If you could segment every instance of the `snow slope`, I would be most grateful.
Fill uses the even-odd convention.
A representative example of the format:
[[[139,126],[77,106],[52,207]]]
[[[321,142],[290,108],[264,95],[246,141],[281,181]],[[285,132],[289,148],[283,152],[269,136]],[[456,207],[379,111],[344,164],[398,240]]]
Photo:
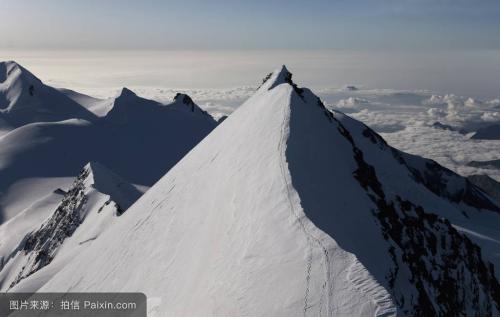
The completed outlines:
[[[6,291],[14,288],[29,291],[35,291],[70,259],[89,245],[98,240],[99,236],[115,222],[120,215],[142,195],[137,189],[103,166],[96,162],[92,162],[86,165],[67,192],[58,190],[38,203],[29,207],[20,214],[0,227],[0,256],[2,260],[0,268],[0,289]],[[55,199],[58,205],[52,204]]]
[[[72,118],[78,118],[91,121],[95,119],[95,115],[80,105],[57,90],[44,84],[31,73],[13,61],[7,62],[0,62],[0,129],[5,130],[12,129],[29,123],[38,122],[48,122],[59,121]]]
[[[80,119],[72,119],[56,122],[39,122],[27,124],[13,130],[0,138],[0,223],[14,216],[16,210],[7,204],[2,193],[8,193],[10,188],[22,179],[74,177],[86,162],[96,160],[107,166],[112,166],[115,171],[135,184],[151,186],[214,128],[218,125],[213,118],[202,110],[186,95],[182,95],[169,104],[165,105],[139,97],[125,87],[118,96],[112,100],[112,107],[106,115],[92,121]],[[47,195],[53,188],[47,188]]]
[[[499,221],[498,206],[490,198],[464,179],[433,162],[405,154],[391,148],[371,129],[341,113],[327,111],[319,99],[307,89],[299,88],[292,82],[290,73],[284,67],[269,75],[254,95],[190,152],[132,206],[120,220],[100,237],[100,243],[91,245],[42,287],[41,291],[143,291],[149,296],[148,311],[153,316],[378,316],[499,315],[500,286],[487,259],[499,263],[491,247],[482,255],[477,243],[483,243],[482,239],[471,240],[453,226],[459,227],[473,238],[481,230],[487,235],[497,235],[499,231],[484,231],[484,226]]]

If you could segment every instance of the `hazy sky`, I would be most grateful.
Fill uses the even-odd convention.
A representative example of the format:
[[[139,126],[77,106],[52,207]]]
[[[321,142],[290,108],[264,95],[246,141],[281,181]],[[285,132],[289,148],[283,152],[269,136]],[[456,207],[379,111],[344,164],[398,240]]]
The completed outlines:
[[[15,60],[31,70],[44,81],[55,86],[88,90],[123,86],[184,88],[231,87],[256,84],[266,73],[285,63],[296,75],[300,83],[312,88],[333,87],[351,84],[377,88],[412,89],[427,89],[464,95],[498,97],[500,93],[500,0],[244,0],[227,1],[221,0],[0,0],[0,60]]]
[[[500,48],[500,0],[494,0],[251,0],[226,1],[222,0],[105,0],[0,0],[0,49],[174,49],[348,49],[360,50],[399,49],[483,49]]]

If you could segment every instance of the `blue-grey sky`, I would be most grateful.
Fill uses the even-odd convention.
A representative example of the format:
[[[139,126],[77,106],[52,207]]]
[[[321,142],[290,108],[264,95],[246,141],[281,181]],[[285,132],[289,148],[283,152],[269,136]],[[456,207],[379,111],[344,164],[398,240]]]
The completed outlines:
[[[31,49],[345,49],[349,50],[420,49],[500,49],[500,0],[494,0],[263,0],[140,0],[22,0],[0,0],[0,48]]]

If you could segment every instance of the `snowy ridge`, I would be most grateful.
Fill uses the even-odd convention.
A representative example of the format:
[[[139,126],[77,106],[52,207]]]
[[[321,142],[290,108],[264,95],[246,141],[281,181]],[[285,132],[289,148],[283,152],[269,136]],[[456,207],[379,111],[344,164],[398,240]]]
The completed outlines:
[[[81,246],[97,239],[100,234],[110,225],[114,222],[113,218],[121,215],[141,195],[139,191],[103,166],[96,162],[92,162],[86,165],[56,209],[43,223],[39,228],[27,234],[18,247],[12,251],[4,271],[0,273],[5,279],[2,283],[4,289],[11,289],[21,282],[50,264],[63,249],[61,258],[79,251]],[[6,285],[8,281],[11,285]]]
[[[131,121],[149,121],[153,119],[153,116],[160,115],[175,111],[182,111],[189,114],[189,115],[203,118],[210,122],[214,122],[214,120],[208,113],[204,111],[197,105],[193,101],[188,95],[180,93],[176,94],[173,101],[167,105],[163,105],[157,102],[137,96],[134,92],[124,87],[119,94],[114,100],[113,105],[105,117],[101,119],[104,122],[110,122],[116,124],[123,124],[128,123]]]
[[[304,298],[304,316],[307,316],[310,309],[315,307],[310,302],[309,296],[311,279],[311,272],[313,264],[313,249],[317,247],[323,255],[323,262],[322,269],[325,273],[324,281],[321,287],[321,294],[318,305],[319,308],[318,315],[322,316],[324,304],[328,310],[329,308],[330,289],[329,282],[331,278],[330,271],[330,262],[328,250],[322,241],[314,234],[309,230],[315,230],[307,228],[312,226],[302,212],[298,213],[296,209],[300,209],[300,200],[297,196],[293,188],[286,163],[286,149],[285,144],[288,137],[288,124],[289,118],[286,117],[290,114],[285,112],[283,115],[284,118],[281,129],[280,141],[278,147],[282,157],[280,161],[280,168],[286,190],[292,216],[296,218],[303,233],[307,237],[308,250],[306,274],[306,288]],[[271,78],[272,87],[285,82],[291,82],[291,75],[284,66],[279,72],[274,72],[278,74]],[[283,108],[284,112],[287,109]],[[324,303],[325,299],[328,302]]]

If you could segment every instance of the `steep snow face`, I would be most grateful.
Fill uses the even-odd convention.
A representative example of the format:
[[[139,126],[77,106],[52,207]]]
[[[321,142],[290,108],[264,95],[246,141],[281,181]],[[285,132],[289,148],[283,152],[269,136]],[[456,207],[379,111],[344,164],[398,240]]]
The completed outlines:
[[[105,116],[109,111],[113,105],[113,98],[103,99],[96,98],[91,96],[87,95],[68,89],[62,88],[57,89],[66,96],[99,117]]]
[[[41,225],[28,231],[17,228],[15,237],[7,237],[7,243],[2,250],[2,265],[0,272],[0,281],[1,289],[8,290],[13,288],[22,281],[24,291],[36,291],[52,274],[56,266],[59,270],[68,261],[68,257],[80,252],[94,241],[136,200],[140,197],[141,193],[134,187],[109,170],[98,163],[93,162],[87,164],[57,207]],[[27,224],[15,219],[0,228],[0,232],[16,226],[17,223]],[[27,209],[24,214],[35,213],[37,209]],[[17,239],[17,245],[13,248],[9,241]],[[19,235],[24,233],[25,236],[20,239]],[[55,266],[51,265],[55,260]]]
[[[79,118],[87,120],[91,120],[95,119],[95,115],[54,88],[44,85],[41,81],[28,71],[14,62],[0,62],[0,124],[2,129],[13,128],[34,122],[48,122],[59,121],[74,118]]]
[[[106,115],[92,122],[79,119],[74,119],[58,122],[32,123],[18,128],[0,138],[0,193],[8,192],[10,186],[22,179],[37,177],[48,178],[74,176],[87,161],[95,160],[112,167],[120,175],[136,184],[151,186],[201,140],[216,127],[217,122],[191,101],[189,105],[177,100],[168,105],[162,104],[136,96],[132,91],[124,88],[120,95],[113,100],[113,107]],[[6,213],[0,209],[0,224],[16,215]]]
[[[410,162],[399,152],[390,148],[377,134],[362,124],[340,113],[329,112],[318,98],[308,90],[295,85],[289,72],[284,67],[268,76],[256,94],[252,97],[191,151],[121,217],[120,221],[101,236],[100,243],[90,246],[50,280],[41,291],[141,291],[147,293],[149,314],[156,316],[385,316],[397,314],[402,316],[475,314],[480,315],[498,315],[499,287],[491,266],[483,259],[479,248],[449,223],[471,225],[465,230],[477,232],[486,219],[498,222],[498,212],[479,209],[463,200],[443,194],[450,188],[457,192],[464,183],[451,184],[441,191],[433,190],[412,170],[428,161],[416,158]]]

